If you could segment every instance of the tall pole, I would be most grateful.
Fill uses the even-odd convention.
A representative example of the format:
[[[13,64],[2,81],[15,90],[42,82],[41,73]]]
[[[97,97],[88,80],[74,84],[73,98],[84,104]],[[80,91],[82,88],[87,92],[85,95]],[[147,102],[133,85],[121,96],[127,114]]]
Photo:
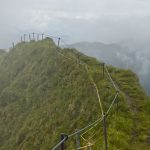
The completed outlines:
[[[21,35],[21,37],[21,43],[23,40]]]
[[[105,145],[105,149],[108,150],[107,136],[107,129],[106,125],[107,127],[106,122],[106,114],[104,113],[103,123],[103,127],[104,137]]]
[[[64,143],[62,143],[61,146],[61,150],[64,150]],[[61,134],[61,140],[65,139],[64,138],[64,134]]]

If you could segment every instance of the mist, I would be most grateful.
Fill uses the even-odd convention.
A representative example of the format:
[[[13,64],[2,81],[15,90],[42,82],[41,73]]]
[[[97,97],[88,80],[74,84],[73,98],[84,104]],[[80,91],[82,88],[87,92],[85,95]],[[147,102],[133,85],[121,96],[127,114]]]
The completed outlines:
[[[125,41],[135,40],[141,43],[149,41],[150,35],[150,8],[150,1],[146,0],[112,0],[114,1],[106,0],[107,1],[99,0],[60,0],[38,0],[38,4],[36,0],[12,0],[14,1],[6,0],[4,1],[0,0],[0,31],[1,35],[0,42],[0,48],[8,48],[13,41],[17,43],[20,39],[20,35],[25,33],[36,32],[50,33],[49,34],[62,37],[66,42],[70,43],[82,41],[101,41],[107,43],[116,43],[120,42]]]

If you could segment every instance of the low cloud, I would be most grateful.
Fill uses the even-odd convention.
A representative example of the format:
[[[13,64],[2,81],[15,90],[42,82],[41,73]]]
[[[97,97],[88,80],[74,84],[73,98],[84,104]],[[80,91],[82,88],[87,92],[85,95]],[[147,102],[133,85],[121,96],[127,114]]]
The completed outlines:
[[[26,32],[36,31],[37,32],[46,32],[57,35],[60,35],[64,37],[69,37],[68,39],[64,39],[70,42],[75,42],[83,40],[94,41],[103,41],[108,43],[121,41],[129,39],[146,40],[150,38],[149,34],[150,30],[149,28],[150,24],[150,1],[146,0],[112,0],[114,1],[106,0],[107,1],[99,0],[61,0],[21,0],[17,0],[9,1],[11,0],[0,1],[0,19],[1,17],[0,26],[1,39],[0,42],[0,47],[9,47],[12,41],[17,41],[20,35]]]

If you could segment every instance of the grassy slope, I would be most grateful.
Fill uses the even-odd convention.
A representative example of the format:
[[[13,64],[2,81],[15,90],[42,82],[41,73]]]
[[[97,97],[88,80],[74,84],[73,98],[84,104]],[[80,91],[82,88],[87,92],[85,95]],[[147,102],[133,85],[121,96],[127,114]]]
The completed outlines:
[[[90,81],[89,76],[84,66],[79,66],[76,60],[68,60],[56,52],[57,48],[50,39],[42,40],[44,41],[18,44],[13,50],[8,53],[0,63],[0,119],[0,149],[5,150],[11,149],[15,150],[29,150],[36,149],[45,150],[49,149],[58,142],[60,133],[64,132],[70,134],[76,129],[78,129],[97,119],[101,116],[95,89],[94,88]],[[129,149],[137,150],[143,148],[148,149],[149,131],[148,127],[150,118],[149,115],[149,99],[145,94],[138,83],[138,80],[135,74],[128,70],[119,70],[110,66],[109,69],[114,79],[121,89],[121,92],[118,99],[119,103],[119,109],[117,114],[116,109],[116,104],[113,108],[107,120],[108,124],[108,136],[109,148],[122,150]],[[98,87],[104,109],[107,110],[112,100],[115,93],[112,86],[106,77],[103,79],[102,72],[102,68],[99,62],[92,58],[80,54],[74,50],[65,49],[60,51],[65,55],[74,58],[79,58],[79,61],[88,64],[89,72],[91,76],[92,76]],[[95,136],[88,141],[95,142],[94,147],[95,150],[99,150],[99,146],[103,149],[104,145],[103,142],[102,125],[100,124],[85,135],[85,138],[89,138],[91,134],[95,133]],[[74,144],[74,138],[67,142],[69,150]],[[83,145],[87,143],[82,140],[80,141]]]

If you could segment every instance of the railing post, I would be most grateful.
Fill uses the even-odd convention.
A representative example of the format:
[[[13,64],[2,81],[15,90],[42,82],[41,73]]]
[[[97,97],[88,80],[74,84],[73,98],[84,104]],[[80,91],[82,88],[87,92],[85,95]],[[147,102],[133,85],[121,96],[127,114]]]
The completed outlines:
[[[61,38],[59,36],[58,41],[58,46],[59,48]]]
[[[60,146],[60,150],[64,150],[65,148],[65,142],[68,138],[68,136],[66,134],[62,133],[61,134],[61,142],[65,137],[66,139]]]
[[[42,41],[44,38],[44,34],[42,32]]]
[[[29,33],[29,41],[31,41],[31,37]]]
[[[103,78],[105,74],[105,63],[103,63]]]
[[[35,34],[33,31],[32,35],[33,33],[33,40],[35,40],[34,36]]]
[[[104,137],[105,145],[105,149],[108,150],[107,136],[107,132],[106,121],[106,114],[104,112],[103,125]]]
[[[77,133],[76,136],[76,148],[79,148],[80,146],[80,133]],[[78,131],[77,129],[76,131]]]
[[[12,44],[13,48],[15,47],[14,41]]]

